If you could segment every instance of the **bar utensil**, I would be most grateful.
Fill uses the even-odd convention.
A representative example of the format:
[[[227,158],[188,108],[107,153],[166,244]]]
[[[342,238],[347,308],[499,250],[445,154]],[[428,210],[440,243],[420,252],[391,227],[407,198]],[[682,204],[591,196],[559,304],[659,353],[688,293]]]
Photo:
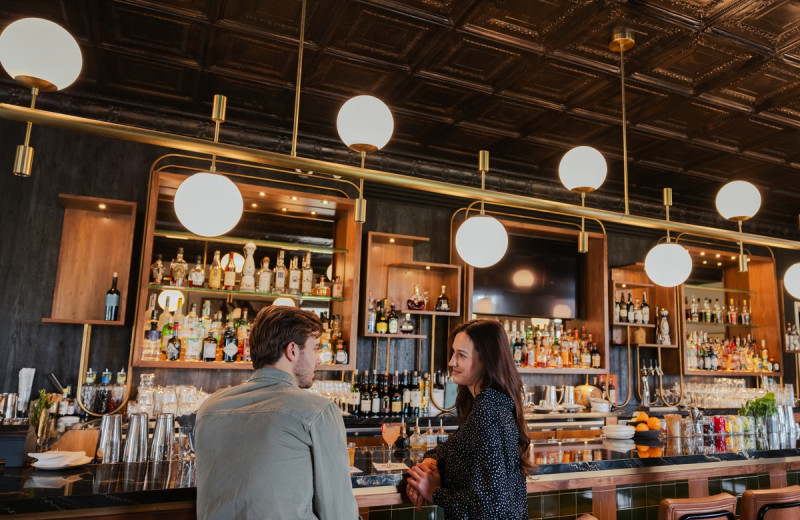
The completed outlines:
[[[18,393],[7,393],[5,397],[3,409],[3,416],[5,421],[14,420],[17,416],[16,412],[17,408]]]
[[[134,413],[129,416],[129,420],[127,436],[122,458],[122,461],[128,463],[147,461],[148,443],[148,417],[147,413]]]

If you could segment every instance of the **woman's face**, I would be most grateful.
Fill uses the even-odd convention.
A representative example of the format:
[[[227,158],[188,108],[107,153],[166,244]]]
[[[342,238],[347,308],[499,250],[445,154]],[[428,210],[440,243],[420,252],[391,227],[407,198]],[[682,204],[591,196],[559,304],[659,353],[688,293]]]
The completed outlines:
[[[453,381],[457,384],[467,386],[474,395],[477,393],[479,384],[482,379],[484,370],[483,364],[479,357],[478,352],[475,350],[473,342],[465,332],[460,332],[455,336],[453,344],[453,354],[448,365],[452,368],[452,375]]]

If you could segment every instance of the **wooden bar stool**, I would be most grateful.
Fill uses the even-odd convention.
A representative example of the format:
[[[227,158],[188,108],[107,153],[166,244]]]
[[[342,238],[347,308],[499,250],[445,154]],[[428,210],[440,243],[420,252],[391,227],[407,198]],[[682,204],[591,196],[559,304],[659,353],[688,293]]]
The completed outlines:
[[[800,516],[800,486],[796,485],[777,489],[751,490],[745,491],[742,497],[741,508],[741,520],[797,520]]]
[[[664,499],[660,501],[658,512],[658,520],[685,520],[718,519],[735,520],[736,497],[726,493],[721,493],[713,496],[698,498]]]

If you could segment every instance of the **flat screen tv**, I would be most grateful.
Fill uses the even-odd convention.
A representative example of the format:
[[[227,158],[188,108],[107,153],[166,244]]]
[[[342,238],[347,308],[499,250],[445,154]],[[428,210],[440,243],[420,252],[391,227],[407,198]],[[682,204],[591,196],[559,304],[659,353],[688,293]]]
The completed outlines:
[[[474,269],[473,298],[473,312],[480,315],[512,316],[568,319],[580,317],[581,313],[579,304],[580,286],[582,282],[582,260],[575,241],[514,234],[509,234],[509,245],[506,255],[495,265],[481,269]]]

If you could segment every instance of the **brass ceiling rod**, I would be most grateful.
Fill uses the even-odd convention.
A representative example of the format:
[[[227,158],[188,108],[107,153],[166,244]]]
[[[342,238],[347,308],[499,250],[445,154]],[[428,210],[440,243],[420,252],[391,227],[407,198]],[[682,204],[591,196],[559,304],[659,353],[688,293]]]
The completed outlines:
[[[624,211],[625,215],[629,215],[628,176],[627,141],[627,123],[626,114],[625,89],[624,52],[632,48],[635,44],[632,31],[626,28],[619,27],[614,30],[612,40],[609,45],[610,50],[614,52],[619,52],[620,56],[621,101],[623,148],[624,195]]]
[[[302,74],[303,53],[305,28],[306,8],[306,0],[302,0],[298,55],[296,78],[295,101],[293,119],[293,126],[291,148],[291,155],[296,157],[296,151],[298,131],[301,82]]]
[[[750,244],[787,249],[800,250],[800,242],[791,240],[718,229],[710,227],[633,215],[627,215],[612,211],[580,206],[521,195],[490,191],[438,181],[307,158],[254,149],[226,143],[215,143],[205,140],[135,127],[84,118],[1,103],[0,108],[0,119],[27,122],[96,135],[210,155],[214,154],[231,159],[292,169],[299,169],[369,181],[394,186],[473,200],[482,198],[489,203],[518,206],[527,210],[563,213],[631,226],[656,230],[669,230],[680,233],[686,233],[733,242],[743,241]]]

